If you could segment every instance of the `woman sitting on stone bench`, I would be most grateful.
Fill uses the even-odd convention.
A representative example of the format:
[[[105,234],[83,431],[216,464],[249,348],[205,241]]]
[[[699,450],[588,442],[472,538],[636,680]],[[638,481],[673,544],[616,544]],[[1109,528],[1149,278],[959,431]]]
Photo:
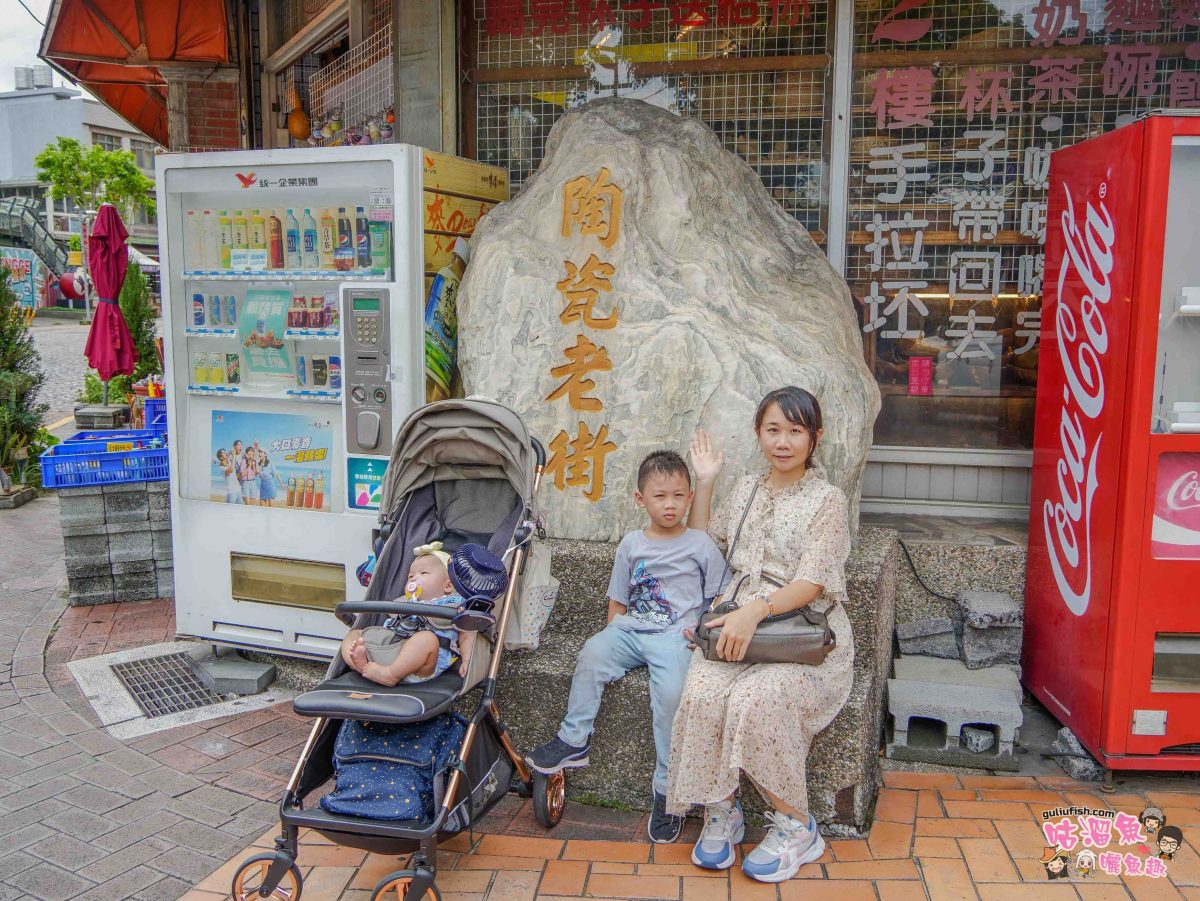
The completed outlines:
[[[808,810],[806,763],[812,738],[832,722],[851,692],[854,639],[844,607],[845,583],[843,567],[851,549],[846,495],[816,472],[812,460],[823,430],[817,399],[801,388],[787,387],[769,393],[756,409],[755,431],[769,470],[741,477],[710,519],[713,484],[725,461],[701,430],[692,444],[691,457],[698,482],[688,525],[703,529],[725,550],[746,513],[730,562],[732,586],[746,579],[738,594],[739,609],[712,623],[723,628],[717,648],[724,660],[707,660],[696,650],[675,719],[668,780],[668,811],[679,815],[695,804],[705,804],[705,826],[691,856],[697,866],[725,870],[735,863],[735,848],[744,836],[743,814],[735,795],[742,772],[752,780],[774,811],[767,814],[771,826],[766,838],[742,862],[744,873],[761,882],[779,882],[792,878],[803,864],[817,860],[826,847]],[[740,663],[757,626],[765,617],[808,606],[827,613],[837,646],[820,665]]]

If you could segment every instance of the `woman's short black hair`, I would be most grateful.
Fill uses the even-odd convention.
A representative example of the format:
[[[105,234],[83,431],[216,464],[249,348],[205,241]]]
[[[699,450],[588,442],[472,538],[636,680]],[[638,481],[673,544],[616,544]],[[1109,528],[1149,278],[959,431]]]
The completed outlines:
[[[760,402],[757,408],[754,421],[756,433],[761,430],[763,421],[770,406],[776,403],[787,420],[793,423],[800,425],[808,431],[811,444],[806,467],[812,464],[818,441],[818,431],[822,429],[822,414],[818,400],[813,394],[804,389],[793,386],[787,386],[770,392]]]
[[[644,458],[639,466],[637,481],[638,491],[643,491],[646,482],[650,477],[660,475],[683,475],[690,488],[691,484],[691,475],[687,465],[680,454],[672,450],[662,450],[652,452]]]

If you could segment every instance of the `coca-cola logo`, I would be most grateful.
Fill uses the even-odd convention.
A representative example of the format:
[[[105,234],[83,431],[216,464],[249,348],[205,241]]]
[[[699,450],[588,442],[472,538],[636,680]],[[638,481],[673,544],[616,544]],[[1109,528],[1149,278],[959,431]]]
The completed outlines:
[[[1192,470],[1184,473],[1174,482],[1168,491],[1166,499],[1168,509],[1177,512],[1200,508],[1200,477],[1196,471]]]
[[[1104,183],[1098,187],[1099,205],[1089,202],[1082,222],[1077,219],[1069,183],[1061,181],[1066,207],[1060,219],[1066,246],[1060,265],[1055,322],[1065,381],[1059,424],[1060,453],[1055,467],[1058,495],[1043,502],[1043,524],[1051,567],[1061,596],[1071,613],[1082,616],[1091,600],[1093,560],[1091,534],[1093,502],[1098,486],[1098,461],[1104,431],[1089,432],[1105,405],[1105,387],[1102,363],[1109,346],[1104,311],[1112,296],[1109,276],[1114,266],[1115,224],[1103,201],[1108,189]],[[1078,274],[1071,291],[1081,282],[1083,290],[1078,298],[1064,289],[1072,269]]]

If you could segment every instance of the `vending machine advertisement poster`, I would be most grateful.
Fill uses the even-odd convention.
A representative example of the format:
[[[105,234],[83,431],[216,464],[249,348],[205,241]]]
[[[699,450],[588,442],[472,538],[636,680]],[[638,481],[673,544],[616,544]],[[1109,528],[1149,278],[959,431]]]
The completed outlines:
[[[321,511],[330,511],[328,488],[332,482],[334,418],[299,414],[254,413],[214,410],[212,414],[211,443],[212,481],[210,500],[217,502]]]
[[[1200,559],[1200,453],[1164,453],[1159,456],[1152,530],[1152,553],[1156,559]]]
[[[293,373],[292,365],[284,339],[287,311],[293,302],[291,289],[279,288],[252,288],[247,291],[243,309],[239,318],[239,339],[245,351],[244,356],[247,371],[252,376],[283,376]]]
[[[382,459],[351,456],[347,458],[348,507],[355,510],[376,511],[380,510],[383,482],[388,461]]]

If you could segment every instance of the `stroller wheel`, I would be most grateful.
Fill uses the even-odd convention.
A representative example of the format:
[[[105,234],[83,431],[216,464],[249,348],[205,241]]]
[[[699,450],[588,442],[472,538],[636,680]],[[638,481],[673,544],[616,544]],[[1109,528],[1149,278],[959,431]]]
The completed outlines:
[[[275,854],[265,853],[248,858],[235,873],[232,884],[232,898],[236,901],[253,901],[253,899],[270,898],[282,901],[300,901],[303,881],[298,866],[292,861],[277,885],[270,892],[263,894],[261,889],[266,881],[269,869],[276,858]]]
[[[371,897],[371,901],[404,901],[412,883],[418,874],[413,870],[403,870],[388,874],[376,887]],[[441,901],[441,896],[435,885],[431,885],[419,901]]]
[[[534,770],[533,775],[533,790],[532,794],[535,818],[543,827],[552,828],[561,820],[565,806],[565,774],[561,771],[548,776]]]

